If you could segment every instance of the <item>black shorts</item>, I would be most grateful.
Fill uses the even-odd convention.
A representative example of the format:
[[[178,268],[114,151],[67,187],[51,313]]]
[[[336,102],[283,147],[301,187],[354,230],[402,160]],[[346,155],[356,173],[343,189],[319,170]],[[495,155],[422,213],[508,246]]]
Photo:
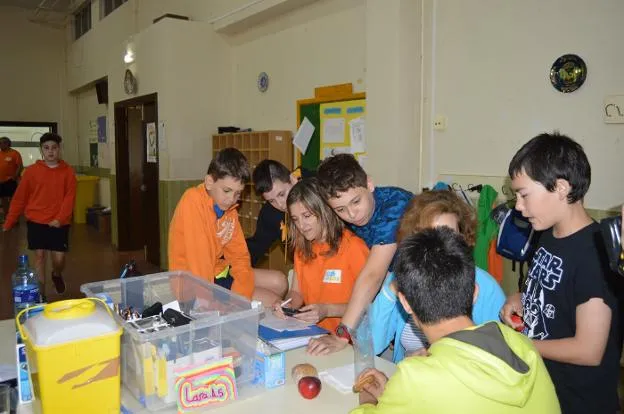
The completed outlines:
[[[11,179],[4,182],[0,182],[0,198],[11,197],[13,196],[17,188],[17,183],[15,180]]]
[[[58,228],[52,227],[48,225],[27,221],[27,234],[28,248],[31,250],[46,250],[62,252],[67,252],[69,248],[68,239],[70,226],[68,225],[62,226]]]

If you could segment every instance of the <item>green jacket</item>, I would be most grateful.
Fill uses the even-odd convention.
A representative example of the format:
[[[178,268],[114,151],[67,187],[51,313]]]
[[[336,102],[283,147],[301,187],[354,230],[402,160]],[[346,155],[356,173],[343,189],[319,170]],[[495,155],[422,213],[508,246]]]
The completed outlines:
[[[489,185],[483,185],[478,202],[477,217],[478,221],[477,226],[476,238],[473,255],[476,266],[482,269],[488,270],[488,253],[491,241],[497,237],[499,226],[490,216],[493,205],[498,195],[497,191]]]
[[[560,413],[560,408],[552,381],[539,354],[528,338],[504,325],[496,322],[489,323],[456,332],[435,342],[429,349],[430,356],[408,358],[399,363],[395,374],[390,378],[377,405],[365,404],[353,410],[350,414],[387,413],[417,413],[421,414],[456,413],[507,414],[515,413],[552,414]]]

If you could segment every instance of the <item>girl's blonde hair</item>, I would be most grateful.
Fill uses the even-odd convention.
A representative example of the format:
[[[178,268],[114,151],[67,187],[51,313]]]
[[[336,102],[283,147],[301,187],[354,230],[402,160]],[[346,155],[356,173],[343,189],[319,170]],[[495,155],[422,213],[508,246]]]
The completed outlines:
[[[400,223],[397,233],[397,241],[399,242],[410,235],[431,227],[436,217],[442,214],[452,214],[456,216],[458,220],[459,233],[462,234],[469,246],[474,246],[476,237],[476,211],[452,191],[437,191],[426,191],[418,195],[413,198],[405,211]]]
[[[317,179],[315,178],[308,178],[302,180],[292,187],[287,198],[287,205],[288,213],[293,204],[299,202],[319,220],[326,242],[329,246],[329,250],[321,254],[331,256],[337,253],[340,244],[344,228],[344,224],[322,197]],[[305,262],[312,260],[316,257],[312,248],[312,242],[305,239],[296,227],[292,220],[289,220],[288,226],[290,246],[296,254],[300,254]]]

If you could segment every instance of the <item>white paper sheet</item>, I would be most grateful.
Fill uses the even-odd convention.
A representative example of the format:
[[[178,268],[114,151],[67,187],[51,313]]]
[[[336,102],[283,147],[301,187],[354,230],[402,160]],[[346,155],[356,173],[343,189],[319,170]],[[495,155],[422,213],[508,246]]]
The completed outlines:
[[[353,392],[352,389],[355,378],[354,364],[348,364],[343,366],[332,368],[319,372],[319,376],[321,380],[329,384],[338,391],[344,394],[349,394]]]
[[[315,130],[314,126],[305,116],[298,130],[293,138],[293,144],[300,150],[302,154],[305,154],[311,138]]]
[[[349,123],[350,125],[350,134],[351,148],[353,153],[361,153],[366,152],[365,131],[365,121],[362,117],[351,120]]]
[[[158,147],[159,151],[166,151],[167,149],[165,134],[165,122],[161,120],[158,124]]]
[[[344,143],[345,118],[328,118],[323,123],[323,134],[321,138],[324,143],[335,143],[337,144]]]
[[[287,317],[286,319],[282,319],[276,316],[268,309],[265,313],[264,318],[260,320],[260,324],[266,327],[280,332],[287,331],[293,331],[304,330],[314,324],[311,324],[304,322],[292,317]]]
[[[366,155],[358,155],[358,157],[357,158],[360,165],[365,171],[367,170],[368,156]]]

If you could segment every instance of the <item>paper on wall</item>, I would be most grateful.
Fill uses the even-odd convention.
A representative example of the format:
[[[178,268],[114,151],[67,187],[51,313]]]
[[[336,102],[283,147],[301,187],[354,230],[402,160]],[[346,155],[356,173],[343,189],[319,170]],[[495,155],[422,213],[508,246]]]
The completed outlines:
[[[323,134],[321,138],[324,143],[344,143],[345,118],[329,118],[324,120],[323,125]]]
[[[367,167],[368,159],[368,157],[369,156],[361,154],[363,155],[358,155],[357,159],[361,167],[366,171]]]
[[[166,146],[165,131],[165,122],[161,120],[158,124],[158,147],[159,151],[166,151],[167,145]]]
[[[350,141],[353,154],[354,153],[362,153],[366,152],[365,131],[365,122],[364,118],[359,117],[354,119],[349,122],[350,128]]]
[[[305,116],[298,130],[293,138],[293,144],[300,150],[302,154],[305,154],[311,138],[315,130],[314,126]]]
[[[153,121],[152,123],[147,123],[146,127],[146,131],[147,163],[156,163],[158,154],[157,146],[156,125]]]

